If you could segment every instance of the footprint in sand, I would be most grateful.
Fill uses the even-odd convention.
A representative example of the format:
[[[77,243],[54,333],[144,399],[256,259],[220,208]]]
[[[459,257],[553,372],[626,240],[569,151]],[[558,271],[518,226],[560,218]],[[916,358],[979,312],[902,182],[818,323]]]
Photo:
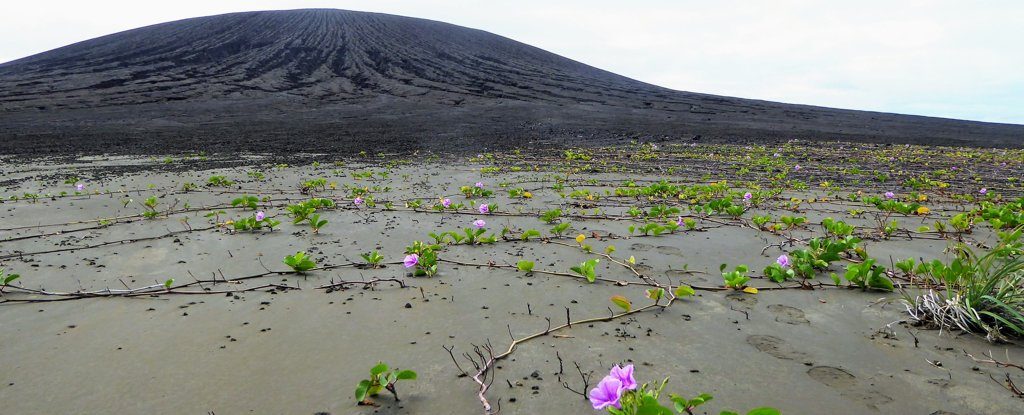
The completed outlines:
[[[667,255],[683,256],[681,249],[676,247],[670,246],[657,246],[656,248],[657,252],[662,254]]]
[[[740,292],[731,292],[725,295],[725,297],[732,302],[745,308],[750,309],[758,303],[758,298],[754,296]]]
[[[841,368],[826,366],[814,366],[806,372],[811,378],[823,384],[839,391],[840,395],[848,399],[860,402],[869,408],[875,410],[879,410],[878,406],[892,402],[894,400],[875,388],[868,386],[866,387],[862,386],[860,381],[851,373]]]
[[[638,252],[644,252],[649,251],[655,247],[652,245],[641,243],[635,243],[631,245],[631,249]]]
[[[809,320],[805,317],[805,313],[801,309],[781,304],[772,304],[767,306],[768,311],[775,315],[775,320],[782,323],[794,325],[805,324],[809,324]]]
[[[748,344],[760,351],[780,359],[789,360],[796,360],[805,361],[810,357],[807,354],[796,350],[786,342],[780,338],[769,335],[751,335],[746,338]]]

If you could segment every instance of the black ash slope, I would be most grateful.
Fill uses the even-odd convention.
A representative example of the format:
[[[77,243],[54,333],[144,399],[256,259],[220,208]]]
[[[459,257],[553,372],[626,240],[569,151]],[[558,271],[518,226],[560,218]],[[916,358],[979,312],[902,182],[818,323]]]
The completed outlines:
[[[1024,145],[1024,126],[985,123],[802,106],[674,91],[619,76],[486,32],[433,21],[380,14],[334,10],[299,10],[241,13],[182,20],[109,35],[0,65],[0,153],[72,152],[255,151],[465,150],[552,145],[610,144],[634,138],[661,140],[689,139],[697,134],[707,139],[752,141],[790,138],[1014,147]]]

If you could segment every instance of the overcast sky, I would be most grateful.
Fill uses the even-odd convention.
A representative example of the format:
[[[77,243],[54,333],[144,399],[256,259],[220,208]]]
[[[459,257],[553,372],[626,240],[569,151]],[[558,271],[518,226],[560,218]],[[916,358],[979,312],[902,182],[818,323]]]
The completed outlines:
[[[382,12],[437,20],[493,32],[612,72],[673,89],[804,104],[1024,124],[1024,0],[990,1],[873,1],[770,0],[760,1],[599,1],[357,0],[178,0],[163,1],[81,0],[5,0],[0,15],[0,63],[106,34],[171,20],[237,11],[318,7]]]

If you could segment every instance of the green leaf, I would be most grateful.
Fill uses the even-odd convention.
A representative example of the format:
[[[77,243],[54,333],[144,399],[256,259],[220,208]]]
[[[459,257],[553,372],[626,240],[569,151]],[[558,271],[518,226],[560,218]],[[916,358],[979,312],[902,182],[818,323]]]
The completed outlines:
[[[671,410],[661,405],[653,396],[648,395],[643,397],[637,410],[636,415],[674,415]]]
[[[888,291],[892,291],[894,288],[893,282],[886,276],[880,272],[876,272],[871,275],[868,279],[867,283],[869,287],[881,289]]]
[[[377,365],[372,368],[371,368],[370,372],[372,376],[376,376],[388,370],[388,366],[384,363],[380,361]]]
[[[677,297],[683,297],[695,295],[695,290],[691,287],[687,285],[679,285],[674,291],[674,295]]]
[[[629,312],[631,309],[631,302],[626,297],[619,295],[615,295],[610,298],[611,302],[612,302],[616,305],[624,310],[624,311]]]
[[[355,390],[355,398],[358,402],[362,402],[366,400],[368,390],[371,384],[369,380],[361,380]]]
[[[174,279],[172,278],[167,280],[166,280],[164,284],[165,289],[169,289],[173,284],[174,283]]]
[[[534,267],[534,262],[526,260],[520,260],[517,264],[517,268],[521,271],[527,272],[531,272]]]
[[[415,380],[417,377],[417,373],[411,370],[402,370],[397,373],[397,379],[402,380]]]

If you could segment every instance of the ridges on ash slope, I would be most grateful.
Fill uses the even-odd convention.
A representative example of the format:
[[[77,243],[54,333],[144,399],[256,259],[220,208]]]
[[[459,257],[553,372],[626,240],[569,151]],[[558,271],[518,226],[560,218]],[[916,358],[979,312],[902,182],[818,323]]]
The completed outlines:
[[[1021,146],[1023,126],[831,109],[674,91],[626,78],[487,32],[427,20],[372,13],[320,9],[237,13],[169,22],[97,38],[0,65],[0,152],[141,152],[199,149],[218,151],[257,150],[348,151],[394,149],[472,150],[537,145],[609,144],[632,138],[685,140],[697,135],[719,140],[842,139],[858,141],[1005,146]]]

